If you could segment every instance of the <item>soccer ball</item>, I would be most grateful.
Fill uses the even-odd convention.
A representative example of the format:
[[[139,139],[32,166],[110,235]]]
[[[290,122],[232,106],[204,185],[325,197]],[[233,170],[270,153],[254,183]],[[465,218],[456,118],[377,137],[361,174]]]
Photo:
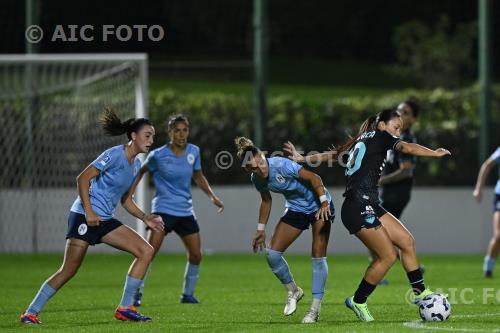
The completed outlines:
[[[423,298],[419,306],[419,311],[421,319],[425,321],[444,321],[448,319],[451,314],[451,305],[448,300],[446,296],[441,294],[432,294]]]

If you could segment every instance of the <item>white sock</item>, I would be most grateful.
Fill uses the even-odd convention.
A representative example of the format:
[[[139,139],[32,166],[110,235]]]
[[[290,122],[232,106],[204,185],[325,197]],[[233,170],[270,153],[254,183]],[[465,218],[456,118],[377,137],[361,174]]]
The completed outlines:
[[[297,290],[297,286],[295,282],[293,281],[287,284],[285,284],[285,286],[288,292],[295,292]]]
[[[321,299],[313,298],[311,306],[311,310],[314,310],[315,312],[319,312],[321,307],[321,301],[322,301]]]

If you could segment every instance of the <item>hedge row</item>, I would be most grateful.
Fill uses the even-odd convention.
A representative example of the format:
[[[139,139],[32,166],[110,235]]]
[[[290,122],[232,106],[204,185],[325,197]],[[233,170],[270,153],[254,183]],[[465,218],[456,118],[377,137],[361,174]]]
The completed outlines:
[[[478,155],[479,120],[478,111],[478,89],[474,88],[452,91],[440,89],[429,91],[406,91],[378,97],[348,98],[335,99],[324,103],[307,102],[290,95],[272,96],[268,103],[268,116],[265,145],[260,149],[274,151],[281,149],[283,141],[290,140],[306,151],[327,149],[331,144],[339,144],[345,141],[348,134],[354,134],[364,119],[386,107],[395,106],[409,95],[419,96],[423,106],[423,113],[414,128],[419,142],[432,148],[445,147],[452,151],[454,157],[441,159],[419,159],[417,173],[417,185],[449,185],[453,186],[473,184],[479,166]],[[172,113],[183,113],[189,117],[191,124],[190,142],[201,146],[203,169],[209,180],[215,184],[225,184],[248,183],[248,175],[243,172],[236,163],[230,168],[223,170],[216,165],[215,158],[220,151],[235,153],[233,138],[242,135],[252,137],[254,124],[252,102],[247,96],[242,96],[218,93],[180,93],[170,90],[164,90],[151,97],[150,108],[150,118],[157,124],[162,124]],[[497,111],[500,98],[500,89],[495,88],[493,94],[491,130],[491,150],[500,143],[500,132],[494,130],[500,126],[500,117]],[[339,166],[329,167],[323,166],[316,169],[328,185],[344,185],[343,169]],[[157,131],[157,145],[163,144],[167,139],[164,131]]]

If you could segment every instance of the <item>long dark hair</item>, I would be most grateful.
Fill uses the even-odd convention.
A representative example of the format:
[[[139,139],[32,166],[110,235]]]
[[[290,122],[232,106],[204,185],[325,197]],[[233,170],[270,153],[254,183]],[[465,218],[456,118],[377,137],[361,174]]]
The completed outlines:
[[[360,127],[357,135],[353,137],[349,137],[349,139],[347,142],[337,149],[337,155],[345,151],[349,151],[353,145],[363,133],[376,130],[379,122],[387,123],[391,120],[397,117],[400,117],[400,113],[397,110],[390,108],[382,110],[378,115],[371,116],[364,121]]]
[[[129,140],[131,140],[131,132],[138,132],[144,125],[148,125],[153,126],[153,123],[149,120],[145,118],[131,118],[123,122],[120,119],[112,108],[106,107],[100,120],[103,129],[105,133],[110,136],[118,136],[126,133]]]

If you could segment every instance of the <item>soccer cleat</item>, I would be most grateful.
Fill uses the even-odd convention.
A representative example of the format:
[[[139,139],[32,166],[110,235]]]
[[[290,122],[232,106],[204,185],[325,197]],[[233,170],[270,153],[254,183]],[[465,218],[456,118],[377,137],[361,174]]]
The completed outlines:
[[[145,322],[152,321],[152,318],[145,316],[141,315],[135,308],[134,306],[130,306],[128,307],[118,307],[115,312],[114,317],[119,320],[126,321]]]
[[[492,271],[489,270],[484,272],[484,277],[487,278],[492,278],[493,276]]]
[[[369,311],[366,303],[360,304],[356,303],[353,301],[353,297],[347,297],[345,301],[345,305],[354,312],[359,319],[366,322],[374,321],[374,319]]]
[[[24,323],[25,324],[36,324],[34,325],[42,324],[42,323],[39,318],[38,315],[34,314],[26,313],[20,316],[20,322]]]
[[[297,303],[301,300],[304,294],[302,289],[300,287],[296,287],[298,288],[293,292],[288,292],[287,298],[287,302],[284,309],[284,315],[287,316],[291,315],[295,312],[297,307]]]
[[[192,295],[190,295],[182,294],[180,300],[181,303],[190,304],[196,304],[200,303],[199,300]]]
[[[434,293],[434,292],[427,288],[425,290],[418,295],[414,295],[414,304],[419,305],[420,305],[421,301],[426,297]]]
[[[302,323],[308,324],[313,323],[315,323],[319,321],[319,312],[315,310],[311,309],[306,313],[306,314],[302,320]]]
[[[137,307],[137,306],[141,306],[142,302],[142,293],[138,291],[137,291],[135,295],[134,296],[134,303],[133,305]]]

